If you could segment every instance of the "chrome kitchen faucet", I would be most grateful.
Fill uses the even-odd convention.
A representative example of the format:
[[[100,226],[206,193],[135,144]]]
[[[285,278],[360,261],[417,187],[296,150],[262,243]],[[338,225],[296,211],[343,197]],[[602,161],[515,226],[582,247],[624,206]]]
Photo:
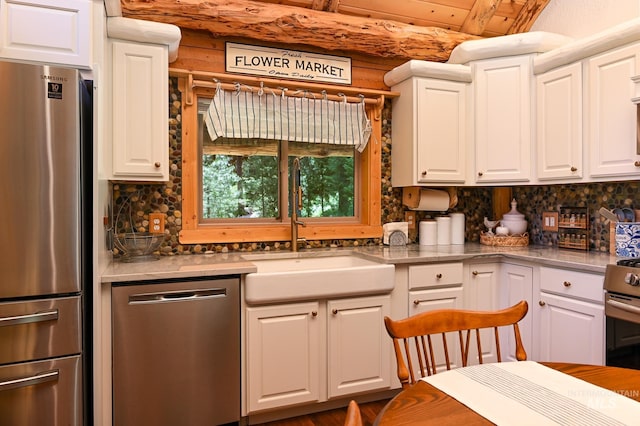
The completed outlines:
[[[300,185],[300,161],[298,157],[293,159],[291,175],[290,195],[291,215],[291,248],[293,252],[298,252],[298,244],[307,241],[303,238],[298,238],[298,225],[305,226],[307,225],[298,219],[298,212],[302,207],[302,188]]]

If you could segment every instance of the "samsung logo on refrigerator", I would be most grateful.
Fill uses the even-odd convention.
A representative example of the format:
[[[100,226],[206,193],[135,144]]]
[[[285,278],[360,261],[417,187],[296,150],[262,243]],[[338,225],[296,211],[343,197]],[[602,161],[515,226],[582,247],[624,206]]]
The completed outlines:
[[[56,76],[46,75],[41,75],[41,77],[43,80],[54,81],[63,82],[67,81],[67,78],[65,77]]]
[[[50,99],[62,99],[62,82],[68,81],[66,77],[53,76],[49,75],[45,75],[41,75],[41,79],[48,81],[47,86],[47,97]]]

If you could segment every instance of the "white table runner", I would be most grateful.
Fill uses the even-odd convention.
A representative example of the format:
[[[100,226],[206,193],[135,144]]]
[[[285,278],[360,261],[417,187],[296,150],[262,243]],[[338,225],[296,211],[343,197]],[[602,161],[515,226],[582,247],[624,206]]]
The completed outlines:
[[[589,383],[532,361],[521,361],[479,365],[447,371],[421,379],[443,391],[490,421],[498,425],[571,425],[588,426],[640,425],[640,403],[623,395],[638,390],[618,389],[614,392]]]

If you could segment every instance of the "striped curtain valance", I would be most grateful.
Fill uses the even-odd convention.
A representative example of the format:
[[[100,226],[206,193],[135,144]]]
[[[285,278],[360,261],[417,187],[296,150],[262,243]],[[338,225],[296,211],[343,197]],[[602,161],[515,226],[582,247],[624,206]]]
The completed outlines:
[[[218,83],[214,96],[204,117],[210,138],[214,141],[219,137],[229,138],[283,140],[298,142],[345,145],[353,146],[360,152],[364,151],[371,134],[371,124],[366,114],[364,99],[360,102],[347,102],[347,97],[342,101],[329,100],[326,95],[317,95],[298,91],[289,95],[285,89],[279,94],[265,87],[255,90],[237,85],[235,90],[226,90]]]

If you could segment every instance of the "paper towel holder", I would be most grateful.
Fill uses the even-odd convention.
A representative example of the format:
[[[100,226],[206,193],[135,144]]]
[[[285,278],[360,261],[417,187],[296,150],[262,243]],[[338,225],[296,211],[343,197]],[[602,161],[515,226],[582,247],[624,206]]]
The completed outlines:
[[[419,207],[420,199],[420,192],[424,187],[413,186],[411,187],[403,187],[403,204],[410,209],[416,209]],[[433,188],[437,190],[442,190],[446,191],[449,195],[449,209],[456,207],[458,202],[457,191],[457,187],[448,187],[444,188]]]

